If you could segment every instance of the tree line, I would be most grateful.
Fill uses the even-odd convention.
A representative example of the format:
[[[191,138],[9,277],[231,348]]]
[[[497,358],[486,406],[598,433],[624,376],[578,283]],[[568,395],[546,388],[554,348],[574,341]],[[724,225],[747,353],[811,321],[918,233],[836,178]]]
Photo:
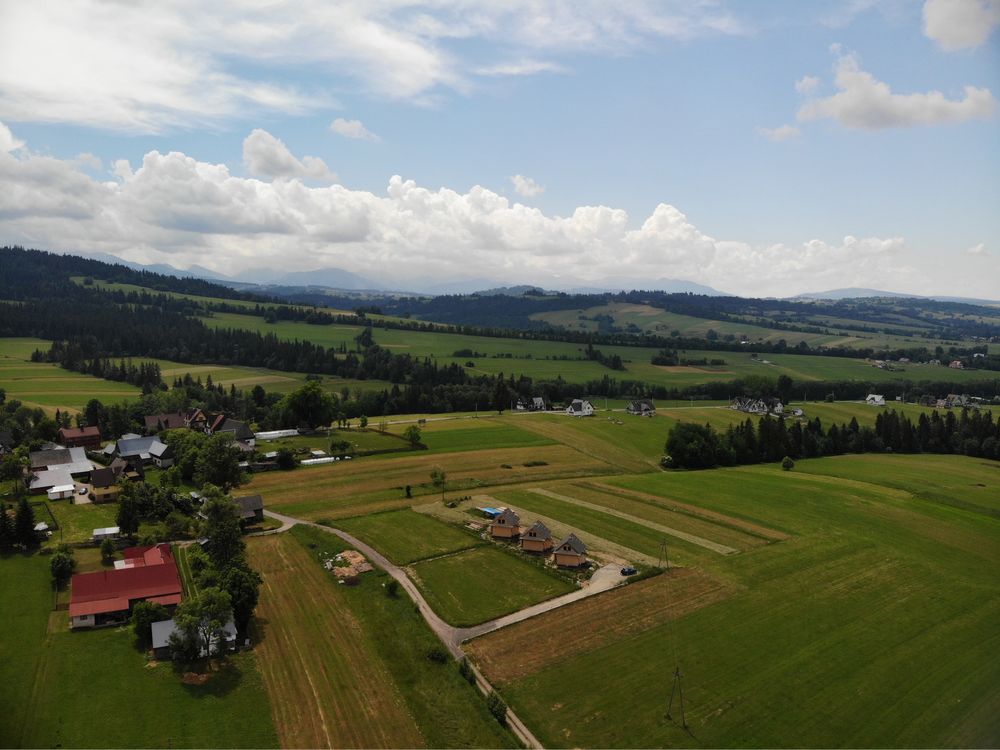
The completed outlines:
[[[782,461],[785,457],[793,459],[872,452],[956,454],[1000,460],[1000,416],[995,422],[990,411],[964,409],[958,415],[950,410],[943,416],[935,410],[929,415],[923,412],[915,423],[907,416],[892,410],[878,414],[874,427],[860,426],[854,417],[849,423],[833,424],[825,429],[818,417],[811,420],[795,420],[788,426],[785,419],[767,416],[762,417],[755,423],[750,417],[720,433],[710,425],[679,422],[671,430],[665,443],[664,468],[699,469]]]

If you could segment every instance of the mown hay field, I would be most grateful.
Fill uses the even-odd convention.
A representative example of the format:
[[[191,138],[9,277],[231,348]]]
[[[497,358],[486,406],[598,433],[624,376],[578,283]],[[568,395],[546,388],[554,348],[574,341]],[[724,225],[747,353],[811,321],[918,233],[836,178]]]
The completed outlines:
[[[326,572],[292,536],[282,535],[254,539],[248,547],[249,560],[264,578],[254,626],[260,670],[271,701],[274,724],[282,747],[415,747],[423,745],[418,727],[384,664],[378,658],[360,622],[343,606],[342,597]]]
[[[685,707],[692,735],[705,746],[994,746],[1000,733],[1000,663],[994,658],[1000,609],[1000,519],[941,500],[960,500],[976,489],[995,496],[1000,488],[1000,471],[995,463],[962,457],[867,456],[802,460],[791,473],[769,466],[615,477],[599,483],[683,503],[788,534],[789,538],[729,556],[702,555],[693,567],[725,589],[727,595],[671,619],[669,597],[684,608],[682,592],[664,589],[665,611],[635,630],[596,643],[586,652],[558,646],[558,660],[515,658],[509,667],[494,666],[485,652],[504,635],[528,649],[532,638],[517,642],[517,630],[493,634],[473,649],[503,684],[504,695],[547,747],[690,745],[692,737],[664,716],[676,665],[684,672]],[[541,630],[533,638],[554,641]]]
[[[454,663],[431,660],[427,653],[442,646],[405,595],[387,596],[386,575],[380,570],[363,574],[355,586],[338,585],[335,578],[321,567],[321,560],[346,548],[339,538],[318,529],[299,526],[287,534],[250,540],[249,551],[265,578],[260,627],[260,659],[282,747],[516,747],[516,739],[492,719],[480,694],[460,677]]]

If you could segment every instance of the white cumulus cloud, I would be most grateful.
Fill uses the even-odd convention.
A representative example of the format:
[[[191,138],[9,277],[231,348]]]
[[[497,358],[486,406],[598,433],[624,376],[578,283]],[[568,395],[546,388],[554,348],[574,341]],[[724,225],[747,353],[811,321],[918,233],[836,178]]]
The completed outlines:
[[[534,197],[539,195],[544,192],[545,188],[537,183],[535,180],[529,177],[518,174],[509,178],[514,188],[516,193],[524,197]]]
[[[330,125],[330,130],[335,133],[348,138],[367,140],[375,142],[381,140],[377,135],[368,130],[360,120],[350,120],[342,118],[335,118]]]
[[[828,97],[812,99],[804,103],[797,113],[797,119],[802,122],[823,119],[832,119],[845,127],[872,130],[889,128],[962,122],[989,117],[995,111],[997,102],[988,89],[965,85],[963,98],[949,99],[939,91],[905,94],[893,93],[888,85],[861,68],[856,54],[846,54],[839,57],[835,66],[835,82],[838,92]]]
[[[936,42],[943,50],[950,51],[978,47],[984,43],[1000,23],[1000,0],[926,0],[923,7],[923,25],[925,35]]]
[[[819,78],[807,75],[796,81],[795,86],[796,91],[801,94],[810,94],[816,89],[819,84]]]
[[[982,257],[986,257],[990,255],[984,243],[979,243],[975,245],[968,248],[965,252],[969,255]]]
[[[801,134],[799,128],[792,125],[786,124],[775,128],[766,128],[762,127],[757,129],[758,134],[774,142],[780,142],[797,137]]]
[[[263,129],[254,129],[243,142],[243,160],[250,173],[257,176],[277,178],[303,178],[334,181],[336,177],[321,158],[306,155],[300,160],[293,155],[282,141]]]
[[[639,288],[662,277],[686,279],[737,293],[782,296],[811,289],[870,285],[871,278],[892,278],[897,288],[912,288],[939,274],[909,266],[906,244],[901,237],[846,237],[837,243],[814,239],[802,243],[761,245],[710,236],[676,207],[662,202],[647,216],[634,223],[625,210],[607,206],[580,206],[565,216],[550,215],[477,185],[464,193],[446,188],[430,189],[394,175],[380,194],[329,184],[314,186],[282,176],[300,169],[264,130],[250,139],[252,153],[270,159],[256,171],[278,173],[274,179],[234,176],[225,165],[203,162],[179,152],[149,151],[136,166],[124,160],[112,161],[114,180],[100,181],[88,175],[80,162],[35,154],[28,148],[0,154],[0,211],[5,241],[59,251],[111,253],[138,262],[164,262],[185,268],[197,263],[229,275],[256,269],[291,271],[330,266],[370,275],[375,268],[385,285],[409,288],[472,277],[567,286],[617,284]],[[995,274],[981,268],[978,294],[995,297]]]

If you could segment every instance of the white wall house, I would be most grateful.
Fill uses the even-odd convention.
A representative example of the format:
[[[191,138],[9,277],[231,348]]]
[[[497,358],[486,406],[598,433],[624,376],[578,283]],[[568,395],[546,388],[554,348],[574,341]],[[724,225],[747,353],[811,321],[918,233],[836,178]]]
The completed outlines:
[[[866,404],[874,406],[886,406],[885,396],[880,394],[869,394],[866,398]]]
[[[566,408],[566,414],[571,416],[582,417],[593,416],[594,412],[594,409],[591,403],[586,400],[576,399]]]

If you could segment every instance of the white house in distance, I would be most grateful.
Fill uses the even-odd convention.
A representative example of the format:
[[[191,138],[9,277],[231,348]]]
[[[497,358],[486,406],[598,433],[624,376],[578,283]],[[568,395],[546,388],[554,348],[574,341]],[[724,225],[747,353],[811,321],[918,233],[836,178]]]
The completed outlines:
[[[594,408],[588,400],[574,399],[565,411],[567,415],[578,417],[584,417],[593,416],[594,412]]]
[[[886,406],[885,396],[881,394],[869,394],[865,400],[868,405],[875,406]]]

